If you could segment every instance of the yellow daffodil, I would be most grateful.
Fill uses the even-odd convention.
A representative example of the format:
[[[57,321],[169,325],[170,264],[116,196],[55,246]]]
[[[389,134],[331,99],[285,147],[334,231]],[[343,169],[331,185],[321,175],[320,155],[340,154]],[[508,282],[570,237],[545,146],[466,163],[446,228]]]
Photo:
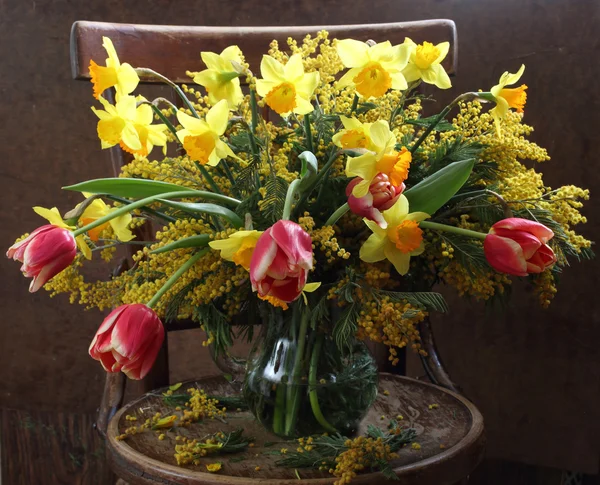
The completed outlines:
[[[67,229],[74,230],[75,228],[65,223],[56,206],[51,209],[49,209],[37,206],[32,209],[39,215],[48,220],[50,224]],[[86,259],[91,260],[92,258],[92,252],[83,235],[80,235],[75,238],[78,247]]]
[[[177,117],[184,129],[177,131],[177,136],[182,142],[187,154],[193,159],[204,165],[216,166],[220,160],[229,156],[236,157],[230,147],[219,138],[224,134],[227,127],[229,115],[228,101],[222,100],[208,111],[205,121],[188,115],[182,111],[177,111]]]
[[[402,71],[408,63],[411,47],[403,44],[394,46],[388,41],[370,46],[367,43],[345,38],[337,43],[337,51],[344,66],[351,69],[338,81],[338,87],[341,89],[351,85],[355,86],[356,92],[365,98],[382,96],[390,89],[402,90],[407,88],[407,83]]]
[[[118,94],[125,95],[129,94],[134,91],[139,82],[139,78],[133,67],[127,63],[121,64],[118,57],[112,41],[107,37],[103,37],[103,46],[109,55],[106,61],[106,67],[100,66],[91,59],[89,69],[93,86],[94,98],[99,99],[102,92],[111,87],[115,87]]]
[[[244,98],[240,85],[239,74],[232,65],[232,61],[241,64],[242,60],[242,53],[238,46],[234,45],[226,48],[219,54],[211,52],[201,52],[201,56],[203,61],[208,68],[195,74],[194,78],[194,82],[206,88],[210,104],[214,105],[223,99],[227,100],[230,109],[235,109],[241,102]]]
[[[368,263],[373,263],[387,259],[393,264],[399,274],[404,275],[409,271],[410,256],[416,256],[424,252],[424,245],[422,233],[418,223],[423,220],[429,218],[428,214],[421,212],[409,213],[409,206],[408,199],[402,194],[397,202],[389,209],[381,213],[387,222],[387,229],[382,229],[376,222],[366,219],[364,221],[373,233],[365,242],[359,252],[360,259]]]
[[[525,91],[528,87],[524,84],[516,88],[506,88],[505,86],[514,84],[519,81],[525,70],[525,65],[521,65],[520,69],[515,73],[504,72],[501,77],[498,84],[491,88],[491,93],[496,101],[496,106],[490,112],[494,119],[498,133],[500,134],[500,122],[506,115],[510,108],[516,109],[517,113],[522,113],[526,102],[527,95]]]
[[[349,118],[340,114],[340,119],[344,127],[344,129],[335,134],[332,139],[333,143],[337,146],[343,149],[368,149],[371,145],[371,141],[369,131],[372,123],[362,123],[355,118]]]
[[[291,112],[302,115],[312,112],[314,108],[310,100],[319,82],[319,72],[305,73],[302,61],[302,55],[294,53],[284,65],[269,55],[263,55],[260,68],[263,79],[256,80],[256,91],[273,111],[283,116],[288,116]]]
[[[249,271],[250,263],[254,249],[262,231],[250,230],[238,231],[230,235],[227,239],[223,239],[209,242],[210,247],[216,250],[220,250],[220,257],[228,261],[231,261]]]
[[[448,75],[443,67],[441,63],[447,55],[450,47],[449,42],[444,42],[434,45],[428,41],[417,45],[411,39],[406,38],[404,44],[411,47],[410,61],[403,71],[406,80],[410,82],[422,79],[425,83],[432,84],[442,89],[447,89],[451,87],[451,82]]]
[[[97,127],[97,132],[100,139],[102,148],[108,148],[119,144],[123,150],[136,155],[147,156],[155,145],[166,147],[167,138],[164,132],[168,128],[163,124],[152,124],[153,118],[152,108],[146,104],[137,105],[138,98],[129,96],[117,96],[115,105],[111,104],[102,97],[98,98],[105,110],[100,110],[92,107],[93,111],[99,119]],[[139,100],[144,100],[140,96]]]
[[[346,176],[351,177],[359,177],[363,180],[353,187],[352,194],[356,197],[363,197],[368,193],[370,184],[379,173],[387,174],[392,185],[399,186],[407,177],[410,164],[412,160],[411,154],[404,146],[399,152],[395,150],[396,136],[391,132],[387,121],[379,120],[369,126],[368,135],[370,142],[365,153],[355,158],[349,157],[346,166]]]
[[[135,237],[129,229],[128,226],[132,219],[132,215],[128,213],[112,219],[108,222],[86,232],[92,241],[98,241],[101,232],[110,224],[117,238],[121,241],[126,242],[131,240]],[[116,209],[110,208],[102,199],[94,199],[85,209],[80,218],[80,222],[82,226],[86,225],[98,219],[107,215]],[[91,194],[84,193],[84,196],[89,197]]]

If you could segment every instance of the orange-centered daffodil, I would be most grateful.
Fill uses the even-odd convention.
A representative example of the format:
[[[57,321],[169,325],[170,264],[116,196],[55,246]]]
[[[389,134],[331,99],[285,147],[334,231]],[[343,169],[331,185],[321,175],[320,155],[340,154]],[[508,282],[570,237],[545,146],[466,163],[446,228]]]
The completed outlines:
[[[132,219],[131,213],[127,213],[112,219],[108,222],[90,230],[87,233],[91,240],[95,242],[99,239],[101,232],[110,224],[118,240],[125,242],[132,240],[135,237],[128,227]],[[98,219],[107,215],[117,209],[109,207],[102,199],[94,199],[85,209],[80,218],[80,225],[84,226]],[[83,193],[86,198],[93,194]]]
[[[520,69],[515,73],[504,72],[501,77],[498,84],[492,87],[490,91],[496,101],[496,106],[490,112],[494,119],[498,133],[500,134],[500,122],[506,115],[510,108],[516,109],[517,113],[522,113],[526,102],[527,95],[525,91],[528,87],[524,84],[516,88],[506,88],[507,85],[512,85],[518,82],[525,70],[525,65],[521,65]]]
[[[340,114],[340,119],[344,127],[344,129],[335,134],[332,139],[333,143],[337,146],[343,149],[369,149],[371,146],[371,140],[369,134],[371,123],[362,123],[355,118],[349,118]]]
[[[117,92],[122,95],[127,95],[134,91],[139,82],[139,78],[133,67],[127,63],[121,64],[111,39],[107,37],[103,37],[103,46],[108,53],[108,57],[105,62],[106,66],[100,66],[92,60],[90,62],[89,71],[93,85],[94,97],[99,100],[101,93],[109,88],[115,87]]]
[[[115,106],[111,104],[102,97],[98,98],[105,110],[99,110],[93,107],[93,111],[99,119],[97,131],[103,149],[119,144],[123,150],[133,154],[144,156],[148,155],[155,145],[166,148],[167,138],[165,133],[167,126],[163,124],[152,124],[153,118],[152,108],[146,104],[136,106],[138,101],[144,101],[143,97],[136,97],[129,95],[121,96],[117,94]]]
[[[249,230],[242,230],[231,234],[228,238],[209,242],[209,246],[213,249],[220,251],[220,257],[228,261],[231,261],[249,271],[251,258],[258,239],[263,231]]]
[[[359,252],[360,259],[368,263],[373,263],[387,259],[393,264],[399,274],[404,275],[409,271],[410,257],[420,255],[424,250],[423,235],[418,223],[423,220],[429,218],[428,214],[421,212],[409,213],[409,206],[408,199],[403,194],[390,209],[381,212],[387,223],[387,229],[382,229],[376,222],[366,219],[364,221],[373,233],[365,242]]]
[[[366,43],[351,39],[339,40],[336,47],[343,65],[351,69],[338,81],[337,87],[341,89],[354,84],[356,92],[365,98],[378,97],[382,96],[390,89],[402,90],[407,88],[407,83],[402,71],[407,64],[410,52],[410,45],[398,45],[394,46],[388,41],[370,46]]]
[[[370,142],[363,154],[357,157],[349,157],[346,166],[346,176],[351,177],[359,177],[364,179],[353,188],[352,193],[355,197],[363,197],[368,193],[370,185],[375,177],[380,173],[386,174],[393,185],[400,186],[408,176],[408,172],[412,158],[411,153],[404,147],[399,151],[395,151],[396,136],[391,132],[387,121],[379,120],[368,127],[368,138]]]
[[[302,61],[302,56],[298,54],[293,54],[285,65],[268,55],[264,55],[261,62],[260,70],[263,78],[256,81],[256,91],[265,101],[267,105],[277,113],[284,116],[294,113],[303,115],[312,112],[314,108],[310,100],[319,82],[319,72],[305,73]]]
[[[451,83],[447,73],[441,64],[448,53],[450,45],[449,42],[443,42],[436,45],[429,42],[425,42],[417,45],[411,39],[406,38],[403,44],[410,47],[411,51],[410,56],[410,61],[403,71],[406,80],[410,82],[422,79],[424,83],[432,84],[442,89],[447,89],[451,87]]]
[[[221,100],[226,99],[230,109],[235,109],[241,102],[244,98],[240,85],[239,74],[233,66],[232,61],[238,64],[242,64],[242,53],[238,46],[234,45],[226,48],[219,54],[211,52],[201,52],[201,58],[208,68],[194,75],[194,82],[205,87],[208,94],[208,98],[211,105],[215,105]]]
[[[199,119],[186,114],[182,111],[177,111],[177,117],[184,129],[177,131],[177,136],[182,142],[187,154],[194,160],[199,162],[204,165],[216,166],[220,160],[229,157],[227,156],[236,157],[231,149],[220,137],[225,133],[229,117],[229,109],[227,100],[221,100],[208,111],[205,120]]]

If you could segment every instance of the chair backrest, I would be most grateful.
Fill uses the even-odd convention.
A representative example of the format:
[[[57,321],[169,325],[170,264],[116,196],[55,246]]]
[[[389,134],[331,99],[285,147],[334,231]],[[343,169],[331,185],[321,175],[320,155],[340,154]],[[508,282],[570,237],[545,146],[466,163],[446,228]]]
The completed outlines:
[[[70,45],[72,75],[75,80],[90,80],[89,65],[91,59],[100,62],[106,58],[106,53],[102,45],[102,36],[111,38],[121,60],[134,66],[153,69],[179,84],[191,82],[185,71],[203,68],[200,58],[200,51],[220,52],[229,45],[237,44],[241,47],[250,66],[258,66],[271,41],[275,39],[283,46],[289,37],[300,40],[308,34],[314,35],[322,30],[327,30],[332,38],[350,38],[366,41],[370,39],[378,42],[388,40],[394,44],[402,43],[407,36],[417,43],[428,41],[436,44],[447,40],[450,44],[449,52],[442,65],[451,76],[455,73],[457,60],[456,26],[452,20],[434,20],[372,24],[342,25],[239,27],[205,27],[145,25],[82,21],[75,22],[72,27]],[[108,374],[105,389],[98,420],[98,428],[103,431],[110,417],[122,403],[124,380],[121,374]],[[150,390],[168,383],[168,359],[165,345],[151,373],[145,378],[142,389]],[[114,172],[117,176],[123,164],[131,160],[131,156],[125,153],[118,147],[113,147],[110,152]],[[188,324],[176,324],[167,326],[168,331],[191,328]],[[159,83],[157,79],[141,77],[143,83]],[[110,94],[106,97],[111,100]]]

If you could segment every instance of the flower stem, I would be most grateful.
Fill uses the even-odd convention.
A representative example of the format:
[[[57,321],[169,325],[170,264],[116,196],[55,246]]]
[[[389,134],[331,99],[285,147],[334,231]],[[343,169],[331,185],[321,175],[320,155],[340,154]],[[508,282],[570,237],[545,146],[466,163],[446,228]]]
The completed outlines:
[[[167,292],[180,277],[187,271],[203,256],[210,251],[210,248],[204,248],[193,255],[184,263],[178,269],[156,293],[146,305],[151,308],[155,306],[163,295]]]
[[[421,145],[434,129],[440,122],[450,111],[450,110],[460,102],[477,98],[477,93],[469,92],[461,95],[456,98],[448,105],[444,108],[422,134],[412,147],[410,149],[411,154],[414,154]]]
[[[348,203],[345,203],[336,210],[327,220],[324,225],[327,226],[331,226],[335,224],[349,209],[349,207]]]
[[[219,187],[216,183],[213,178],[207,170],[201,163],[197,162],[195,162],[196,165],[199,170],[210,186],[211,188],[215,193],[222,194],[222,192]]]
[[[175,222],[177,219],[173,217],[156,210],[152,209],[148,207],[141,207],[141,210],[164,220],[168,222]],[[125,204],[130,204],[133,202],[130,200],[125,198],[109,195],[104,196],[111,200]]]
[[[425,221],[421,221],[419,224],[420,227],[433,230],[449,232],[465,236],[483,240],[487,237],[487,233],[483,233],[466,229],[456,227],[433,222]]]
[[[285,397],[286,385],[280,382],[277,386],[275,398],[275,405],[273,419],[273,430],[275,434],[280,435],[284,435]]]
[[[291,212],[293,200],[295,197],[298,187],[300,183],[300,179],[295,179],[289,186],[287,191],[282,217],[283,220],[289,220]]]
[[[98,219],[84,226],[73,231],[73,236],[76,237],[117,217],[130,212],[135,209],[145,206],[153,202],[157,199],[182,198],[191,197],[195,196],[228,204],[238,205],[241,203],[239,200],[226,196],[205,191],[200,191],[189,190],[183,191],[169,192],[161,194],[156,194],[136,201],[116,209],[105,216]]]
[[[199,119],[200,117],[191,103],[185,94],[178,85],[166,77],[151,69],[145,68],[138,68],[134,70],[137,72],[135,73],[149,75],[157,78],[161,80],[173,88],[180,97],[186,106],[191,112],[193,116]]]
[[[298,342],[290,380],[288,381],[287,394],[285,424],[285,435],[290,436],[293,434],[300,405],[301,390],[303,386],[301,384],[300,379],[302,372],[302,358],[303,358],[310,313],[308,310],[302,312],[300,326],[298,336]]]
[[[312,134],[310,120],[310,114],[308,113],[304,115],[304,125],[307,147],[308,151],[314,153]]]
[[[319,356],[323,341],[323,335],[319,335],[316,342],[311,356],[309,372],[309,398],[312,411],[317,421],[326,431],[334,433],[338,431],[327,421],[323,415],[318,401],[317,386],[317,368]]]

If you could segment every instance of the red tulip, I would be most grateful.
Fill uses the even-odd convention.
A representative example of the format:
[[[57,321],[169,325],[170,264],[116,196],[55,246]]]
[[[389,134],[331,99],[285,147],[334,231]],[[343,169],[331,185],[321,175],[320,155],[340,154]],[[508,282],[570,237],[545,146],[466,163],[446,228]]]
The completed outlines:
[[[520,218],[507,218],[493,225],[484,241],[484,250],[487,261],[497,271],[518,276],[523,276],[534,273],[540,273],[556,262],[556,257],[551,248],[546,244],[554,235],[553,231],[540,223]]]
[[[308,233],[298,224],[287,220],[280,220],[264,232],[258,240],[250,262],[250,277],[253,289],[258,292],[260,296],[272,296],[284,302],[291,302],[299,297],[306,283],[309,271],[312,267],[312,240]]]
[[[383,229],[387,229],[387,223],[381,212],[391,208],[401,195],[405,187],[404,182],[400,186],[396,186],[391,183],[387,174],[379,173],[374,179],[369,187],[369,191],[365,196],[358,198],[352,195],[352,189],[364,179],[357,177],[351,180],[346,189],[346,194],[348,197],[348,204],[352,212],[375,222]]]
[[[71,264],[75,257],[77,250],[75,238],[70,230],[49,224],[40,227],[35,230],[25,239],[11,246],[6,253],[7,257],[22,262],[21,270],[26,277],[32,277],[29,292],[35,292],[53,277]]]
[[[165,331],[160,319],[152,309],[143,304],[126,304],[115,309],[106,317],[96,333],[89,349],[90,356],[99,361],[107,372],[122,372],[132,379],[141,379],[147,375],[155,361],[164,339]]]

